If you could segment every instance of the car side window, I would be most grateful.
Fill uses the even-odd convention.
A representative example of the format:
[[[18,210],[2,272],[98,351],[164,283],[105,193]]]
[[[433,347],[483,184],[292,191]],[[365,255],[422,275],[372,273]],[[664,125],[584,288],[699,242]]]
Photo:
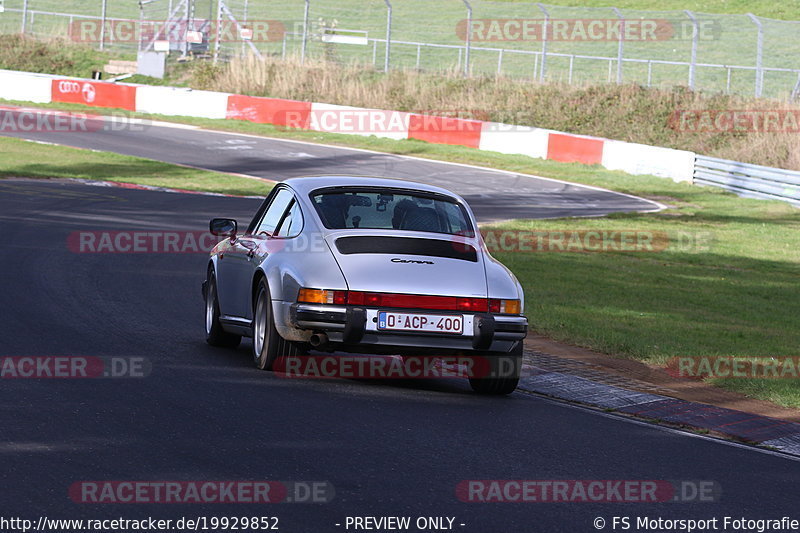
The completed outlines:
[[[301,211],[298,202],[294,200],[279,227],[277,233],[277,237],[289,238],[297,236],[299,234],[303,224],[303,220]]]
[[[449,233],[462,235],[470,233],[471,229],[467,225],[467,219],[457,204],[443,204],[441,209],[444,213],[443,217],[446,221]]]
[[[254,232],[257,235],[273,235],[278,225],[281,221],[289,205],[294,199],[292,192],[286,188],[282,188],[273,199],[256,228]]]

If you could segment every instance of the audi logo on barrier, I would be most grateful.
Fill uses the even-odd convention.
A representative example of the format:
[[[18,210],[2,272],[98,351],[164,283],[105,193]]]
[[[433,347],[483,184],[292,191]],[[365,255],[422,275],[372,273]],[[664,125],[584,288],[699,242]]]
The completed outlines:
[[[58,84],[58,91],[64,94],[81,94],[85,102],[92,103],[96,100],[96,90],[91,83],[81,83],[74,81],[60,81]]]
[[[60,81],[58,85],[59,91],[63,93],[78,93],[81,91],[81,87],[78,82],[70,81]]]

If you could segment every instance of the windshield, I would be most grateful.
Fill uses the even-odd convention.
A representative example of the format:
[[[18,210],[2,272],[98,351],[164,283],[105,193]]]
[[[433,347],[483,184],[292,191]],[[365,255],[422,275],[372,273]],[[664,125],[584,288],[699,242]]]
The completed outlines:
[[[331,229],[371,229],[404,230],[472,236],[473,230],[464,207],[455,201],[439,195],[382,189],[351,189],[312,193],[311,198],[325,227]]]

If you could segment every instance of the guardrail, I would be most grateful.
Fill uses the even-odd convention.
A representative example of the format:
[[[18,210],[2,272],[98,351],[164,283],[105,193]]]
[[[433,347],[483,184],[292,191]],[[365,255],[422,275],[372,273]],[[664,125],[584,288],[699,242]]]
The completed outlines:
[[[774,199],[786,201],[800,207],[800,172],[744,163],[735,161],[697,155],[695,159],[694,178],[694,184],[709,185],[719,187],[742,196],[765,199]]]

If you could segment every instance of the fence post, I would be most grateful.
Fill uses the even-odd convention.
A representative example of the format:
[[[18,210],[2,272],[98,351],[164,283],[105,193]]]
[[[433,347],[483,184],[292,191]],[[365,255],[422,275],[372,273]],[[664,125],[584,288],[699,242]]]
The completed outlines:
[[[617,76],[616,83],[621,85],[623,78],[623,59],[624,45],[625,25],[625,21],[624,17],[618,8],[612,7],[613,10],[620,21],[620,28],[617,59]]]
[[[249,4],[248,0],[244,0],[243,17],[242,26],[245,27],[248,21],[248,10]],[[246,43],[245,39],[241,39],[242,43],[241,49],[242,48],[241,54],[243,57],[246,53]],[[250,40],[251,44],[254,41]]]
[[[732,70],[730,67],[726,67],[727,69],[726,93],[726,94],[730,94],[731,82],[731,78]]]
[[[26,27],[28,8],[28,0],[24,0],[23,3],[22,20],[21,33],[24,35],[26,32]]]
[[[536,4],[545,16],[542,31],[542,59],[539,76],[540,81],[544,81],[546,73],[546,66],[547,54],[548,40],[549,18],[550,18],[549,13],[545,8],[541,2]]]
[[[384,66],[384,72],[389,73],[390,63],[391,32],[392,28],[392,6],[389,0],[384,0],[387,7],[386,41],[385,51]]]
[[[188,37],[188,32],[190,31],[192,23],[192,16],[193,8],[192,4],[193,0],[184,0],[183,8],[184,6],[186,24],[185,25],[181,36],[181,40],[182,56],[185,57],[188,55],[189,48]]]
[[[139,7],[140,16],[139,19],[139,35],[138,40],[137,51],[145,51],[144,22],[144,7],[140,2]]]
[[[688,85],[690,89],[694,90],[695,87],[696,71],[697,54],[699,33],[699,24],[694,14],[688,10],[684,10],[685,14],[689,17],[693,25],[692,42],[691,56],[690,63]]]
[[[500,48],[498,55],[497,72],[498,76],[502,75],[502,68],[504,49]]]
[[[464,77],[469,76],[470,66],[471,38],[472,19],[473,13],[472,8],[470,4],[467,0],[462,0],[466,6],[468,11],[467,17],[466,44],[466,51],[464,69]]]
[[[215,44],[214,59],[214,63],[217,63],[219,56],[220,49],[221,45],[221,28],[223,5],[224,0],[218,0],[217,7],[218,7],[217,12]]]
[[[307,52],[308,31],[309,17],[310,0],[305,0],[304,7],[303,31],[301,51],[301,64],[304,64]]]
[[[758,33],[757,34],[757,46],[756,69],[756,74],[755,97],[762,97],[763,87],[763,40],[764,36],[762,23],[756,16],[749,12],[748,15],[752,21],[756,24]]]
[[[101,51],[105,49],[106,23],[107,17],[107,0],[102,0],[101,15],[101,20],[100,43],[100,49]]]

